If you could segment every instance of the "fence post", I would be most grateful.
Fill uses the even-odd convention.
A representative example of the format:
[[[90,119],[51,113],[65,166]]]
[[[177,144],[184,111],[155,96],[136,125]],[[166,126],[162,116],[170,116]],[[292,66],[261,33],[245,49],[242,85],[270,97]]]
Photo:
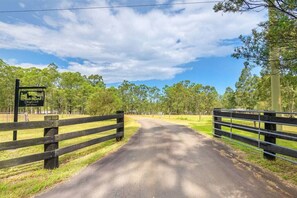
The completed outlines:
[[[15,84],[15,91],[14,106],[14,122],[18,122],[18,117],[19,101],[19,92],[20,80],[18,79],[16,79]],[[16,141],[17,139],[17,130],[14,130],[13,133],[13,141]]]
[[[272,156],[275,155],[276,154],[268,149],[266,151],[264,148],[264,152],[263,157],[269,160],[275,160],[275,156]],[[270,123],[265,123],[265,129],[272,132],[276,132],[276,124]],[[272,135],[266,134],[264,136],[264,141],[267,142],[275,144],[276,142],[276,138],[271,136]],[[275,117],[276,115],[276,113],[274,112],[266,112],[265,111],[264,116]],[[272,155],[268,154],[269,152],[274,155]],[[270,119],[267,120],[270,121]],[[266,153],[267,151],[268,153]]]
[[[213,113],[213,128],[214,126],[213,130],[214,134],[213,135],[214,137],[221,138],[221,135],[216,132],[216,129],[221,129],[221,125],[219,124],[214,123],[217,122],[221,122],[222,120],[222,118],[221,117],[217,117],[215,116],[215,112],[221,111],[221,108],[214,108]]]
[[[116,129],[116,135],[117,133],[116,138],[117,141],[123,140],[122,139],[124,136],[124,111],[117,111],[116,113],[123,116],[119,117],[121,118],[117,118],[117,124],[122,123],[123,123],[123,127],[120,127]]]
[[[50,116],[45,116],[44,119],[46,121],[53,121],[53,126],[50,128],[45,128],[44,131],[44,137],[52,137],[54,141],[54,136],[58,134],[58,124],[59,116],[57,115],[52,115]],[[59,167],[59,161],[58,156],[53,156],[52,158],[44,160],[44,168],[47,169],[54,169]],[[48,152],[52,151],[53,153],[57,148],[58,150],[58,142],[54,142],[50,143],[44,144],[44,152]]]

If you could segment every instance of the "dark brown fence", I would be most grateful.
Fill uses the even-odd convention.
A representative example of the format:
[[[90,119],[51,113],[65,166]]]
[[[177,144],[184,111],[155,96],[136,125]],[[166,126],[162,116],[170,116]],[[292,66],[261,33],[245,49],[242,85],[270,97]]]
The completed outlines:
[[[0,143],[0,151],[20,148],[38,145],[44,145],[44,152],[40,153],[17,158],[0,161],[0,168],[5,168],[38,161],[44,160],[44,168],[51,169],[58,168],[59,164],[59,156],[96,144],[113,139],[120,141],[124,136],[124,111],[118,111],[117,114],[111,115],[99,116],[80,118],[61,120],[60,121],[57,115],[50,116],[46,116],[44,121],[23,122],[15,123],[0,123],[0,131],[9,131],[31,129],[44,128],[44,137],[29,139],[5,142]],[[112,125],[105,126],[94,128],[62,134],[59,134],[59,127],[64,126],[81,124],[100,121],[111,120],[116,118],[116,123]],[[58,147],[60,141],[67,140],[84,136],[95,134],[106,131],[116,129],[116,133],[84,142],[69,146],[61,148]]]
[[[219,137],[224,136],[244,143],[256,147],[264,152],[264,157],[272,160],[276,157],[288,156],[293,158],[297,158],[297,151],[293,147],[297,148],[297,119],[293,117],[294,113],[285,113],[283,112],[279,113],[264,111],[253,111],[231,110],[214,109],[213,116],[214,136]],[[281,129],[285,126],[289,126],[295,131],[286,132]],[[283,141],[281,146],[277,140]],[[291,158],[283,158],[292,161]],[[246,135],[248,134],[258,134],[256,135]],[[294,159],[293,161],[295,164],[296,162]],[[288,146],[291,145],[291,148]]]

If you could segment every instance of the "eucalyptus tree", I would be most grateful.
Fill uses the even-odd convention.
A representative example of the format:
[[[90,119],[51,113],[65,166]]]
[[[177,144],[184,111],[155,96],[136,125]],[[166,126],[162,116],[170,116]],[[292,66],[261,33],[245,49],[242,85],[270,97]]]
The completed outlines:
[[[202,101],[203,106],[204,114],[212,114],[210,113],[214,110],[212,109],[218,105],[218,99],[219,95],[215,88],[215,87],[206,85],[202,87]]]
[[[256,11],[260,11],[264,8],[268,9],[269,8],[274,9],[286,16],[291,17],[289,18],[297,19],[297,7],[296,0],[224,0],[226,1],[221,1],[217,3],[214,7],[215,12],[216,11],[233,12],[243,12],[252,10]]]
[[[122,102],[122,108],[125,112],[130,113],[134,112],[135,110],[133,105],[134,99],[134,90],[135,84],[128,81],[123,81],[121,85],[119,85],[118,90],[119,88],[120,95]]]
[[[67,102],[66,103],[67,106],[65,107],[67,111],[67,113],[72,114],[74,109],[82,105],[80,102],[82,95],[80,92],[83,90],[83,85],[85,81],[85,78],[78,72],[62,72],[60,76],[60,78],[58,82],[58,88],[62,90],[63,90],[64,93],[63,93]]]
[[[122,104],[121,99],[118,92],[116,88],[112,87],[112,88],[103,89],[105,88],[96,89],[88,98],[86,107],[87,111],[90,115],[105,115],[114,113],[118,110],[119,110]]]
[[[268,21],[263,23],[259,24],[260,30],[252,29],[252,36],[240,36],[240,38],[243,42],[243,46],[235,49],[234,56],[238,58],[245,58],[247,63],[252,64],[259,65],[270,73],[271,78],[271,83],[270,87],[271,91],[271,98],[272,110],[281,111],[281,84],[280,80],[282,71],[297,71],[297,41],[296,43],[297,35],[297,4],[295,0],[265,0],[261,1],[245,0],[227,0],[217,3],[214,7],[214,11],[233,12],[240,12],[263,8],[268,8],[269,17]]]
[[[1,101],[0,104],[3,104],[2,109],[7,112],[11,112],[13,111],[14,97],[15,79],[18,78],[22,78],[24,75],[24,70],[21,68],[13,66],[11,66],[5,63],[1,60],[0,65],[0,87],[1,85],[0,92],[0,97]]]
[[[257,76],[251,74],[251,70],[249,67],[245,66],[242,71],[238,81],[236,82],[235,87],[236,87],[235,96],[236,103],[239,108],[252,109],[254,109],[256,106],[258,101],[256,93],[258,78]]]
[[[106,86],[104,82],[103,77],[97,74],[92,74],[89,76],[84,76],[87,80],[93,87],[97,87],[104,88]]]
[[[190,88],[192,99],[192,112],[196,114],[199,114],[199,120],[201,120],[201,114],[203,114],[203,106],[204,108],[203,101],[203,85],[201,84],[192,84],[191,88]]]
[[[227,87],[222,97],[222,103],[223,107],[228,109],[232,109],[236,108],[237,104],[236,106],[236,97],[235,92],[231,87]]]
[[[155,86],[151,87],[148,87],[148,99],[149,103],[148,110],[150,114],[154,114],[158,113],[161,109],[161,104],[160,106],[161,100],[161,96],[160,89]]]

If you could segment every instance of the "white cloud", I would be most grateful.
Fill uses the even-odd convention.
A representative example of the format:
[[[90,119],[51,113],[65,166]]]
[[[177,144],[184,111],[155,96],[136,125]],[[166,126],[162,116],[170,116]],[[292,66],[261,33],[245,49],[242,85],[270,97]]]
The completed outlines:
[[[8,59],[6,60],[5,58],[4,62],[8,63],[7,64],[21,67],[26,68],[37,67],[35,68],[43,69],[47,67],[48,65],[43,64],[39,64],[25,63],[19,63],[18,60],[14,59]]]
[[[156,0],[157,5],[158,4],[161,4],[168,3],[168,0]]]
[[[218,43],[223,40],[236,38],[241,34],[249,34],[251,30],[260,21],[264,19],[259,13],[229,14],[214,13],[211,4],[200,4],[188,6],[174,6],[169,10],[154,9],[146,13],[140,13],[130,8],[116,9],[114,13],[107,9],[74,11],[63,11],[51,15],[47,14],[43,16],[44,24],[36,25],[28,23],[11,24],[0,21],[0,48],[14,49],[40,50],[46,53],[53,54],[59,57],[64,57],[80,58],[86,61],[82,64],[70,62],[67,70],[78,71],[85,74],[97,73],[103,76],[107,82],[118,82],[124,80],[168,79],[185,70],[181,65],[201,57],[214,56],[225,56],[232,52],[233,46],[224,46]],[[107,5],[105,1],[92,1],[88,6],[98,5],[102,6]],[[68,1],[63,1],[63,5],[71,6]],[[182,12],[174,13],[182,8],[186,8]]]
[[[21,8],[25,8],[26,6],[24,3],[20,2],[19,1],[19,5]]]
[[[90,75],[96,73],[103,75],[104,81],[108,83],[119,82],[125,79],[136,80],[164,79],[173,78],[177,74],[182,72],[186,70],[185,68],[168,66],[164,65],[161,67],[157,65],[161,64],[154,61],[146,62],[131,60],[125,62],[108,64],[110,65],[98,66],[97,64],[86,61],[82,64],[72,62],[71,61],[67,71],[81,72],[87,75]]]

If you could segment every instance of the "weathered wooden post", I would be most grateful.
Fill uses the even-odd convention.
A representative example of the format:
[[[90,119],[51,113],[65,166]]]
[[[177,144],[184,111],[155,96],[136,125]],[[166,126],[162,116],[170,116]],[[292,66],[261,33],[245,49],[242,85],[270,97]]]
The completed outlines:
[[[53,124],[51,128],[45,128],[44,131],[44,137],[51,137],[54,141],[56,135],[58,134],[58,124],[59,116],[57,115],[52,115],[50,116],[45,116],[44,120],[47,121],[53,121]],[[47,169],[54,169],[59,167],[59,161],[58,156],[53,156],[52,158],[46,159],[44,161],[44,168]],[[44,152],[51,152],[52,150],[53,154],[55,150],[58,149],[58,142],[54,142],[50,143],[44,144]]]
[[[221,122],[222,120],[222,118],[221,117],[217,117],[215,116],[219,113],[216,113],[221,111],[221,108],[214,108],[213,113],[213,128],[214,126],[213,132],[214,132],[213,136],[216,137],[220,138],[221,136],[217,131],[218,128],[220,130],[221,129],[221,125],[214,122]]]
[[[264,150],[264,155],[263,153],[264,158],[268,159],[269,160],[275,160],[275,155],[276,153],[271,151],[268,149]],[[276,131],[276,124],[272,123],[265,123],[265,129],[269,131],[270,132],[275,133]],[[274,137],[269,134],[265,134],[264,137],[264,141],[267,142],[274,144],[276,143],[276,137]],[[266,112],[265,111],[264,116],[272,117],[276,117],[276,113],[274,112]],[[269,122],[272,119],[268,119]],[[269,148],[269,143],[268,146]]]
[[[117,118],[117,124],[118,124],[122,123],[122,127],[117,128],[116,131],[116,140],[118,141],[122,140],[122,139],[124,136],[124,111],[117,111],[116,113],[122,116],[119,118]]]

